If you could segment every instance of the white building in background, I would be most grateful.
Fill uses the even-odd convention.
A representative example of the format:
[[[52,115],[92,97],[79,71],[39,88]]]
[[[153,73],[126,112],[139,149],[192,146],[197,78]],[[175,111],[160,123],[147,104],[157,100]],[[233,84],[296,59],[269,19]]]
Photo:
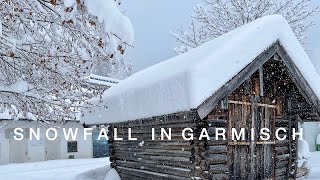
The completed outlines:
[[[17,163],[32,162],[49,160],[60,159],[68,159],[89,158],[93,158],[92,149],[92,136],[90,135],[87,136],[86,140],[84,140],[84,127],[77,121],[67,121],[62,124],[53,122],[51,127],[54,127],[56,128],[58,137],[55,140],[51,141],[46,138],[46,130],[50,127],[46,127],[42,124],[36,121],[32,120],[22,120],[14,121],[10,119],[7,120],[3,119],[0,122],[0,164]],[[66,140],[62,128],[66,129],[71,128],[74,130],[78,127],[78,133],[75,140]],[[15,128],[22,128],[24,131],[24,139],[20,141],[14,139],[14,132],[13,134]],[[37,139],[30,140],[30,136],[29,129],[31,128],[36,131],[39,127],[40,136],[40,140],[35,140]],[[49,135],[50,139],[54,137],[54,133],[50,131]]]
[[[316,151],[316,140],[319,133],[320,135],[320,123],[318,122],[305,122],[302,124],[303,132],[303,139],[307,141],[309,145],[310,152],[312,152]]]
[[[84,134],[84,128],[79,120],[70,120],[63,123],[59,123],[52,121],[50,126],[46,126],[42,123],[34,120],[30,120],[23,117],[18,117],[21,119],[17,121],[12,120],[10,115],[6,112],[0,114],[0,165],[12,163],[18,163],[42,161],[60,159],[69,159],[92,158],[94,149],[92,135],[87,135],[85,141]],[[89,82],[98,87],[106,89],[119,82],[119,80],[107,77],[104,77],[96,75],[90,75]],[[74,132],[77,127],[78,132],[75,140],[66,140],[63,131],[63,127],[67,132],[70,127]],[[53,141],[46,139],[46,132],[48,128],[56,128],[58,137]],[[22,128],[24,131],[24,139],[20,141],[14,139],[14,128]],[[32,128],[35,132],[39,127],[40,135],[40,140],[35,140],[37,139],[30,140],[30,136],[29,129]],[[48,135],[54,137],[52,132]]]

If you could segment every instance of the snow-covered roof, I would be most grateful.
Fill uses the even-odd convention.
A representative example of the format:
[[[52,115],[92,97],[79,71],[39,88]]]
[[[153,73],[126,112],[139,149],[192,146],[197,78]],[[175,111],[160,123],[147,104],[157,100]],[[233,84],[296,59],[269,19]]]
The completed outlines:
[[[119,83],[120,81],[120,80],[108,77],[100,76],[99,75],[91,74],[90,77],[89,82],[95,84],[105,86],[111,87],[112,86]]]
[[[118,122],[139,119],[195,109],[248,65],[261,53],[276,42],[279,41],[289,55],[295,65],[300,71],[316,95],[320,98],[320,77],[310,60],[285,19],[281,16],[277,15],[273,15],[264,17],[242,26],[198,47],[180,55],[155,65],[136,73],[118,84],[105,91],[101,101],[98,97],[89,101],[101,105],[90,109],[85,107],[82,108],[84,115],[81,121],[87,124],[94,124]]]

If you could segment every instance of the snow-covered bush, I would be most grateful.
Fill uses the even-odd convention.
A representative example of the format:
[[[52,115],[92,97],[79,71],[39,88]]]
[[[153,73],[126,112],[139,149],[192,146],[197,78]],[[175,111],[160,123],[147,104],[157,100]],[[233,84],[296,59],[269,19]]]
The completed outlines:
[[[309,160],[311,155],[307,141],[303,140],[300,140],[299,138],[298,143],[298,167],[306,167],[307,163]]]
[[[96,63],[103,61],[112,65],[117,64],[116,58],[122,55],[127,47],[133,43],[133,30],[130,20],[122,14],[118,7],[120,3],[116,0],[47,0],[0,0],[0,110],[9,109],[13,117],[20,113],[32,113],[39,119],[44,119],[58,120],[74,118],[76,114],[73,112],[79,107],[79,103],[93,96],[98,96],[101,92],[87,82],[89,75]],[[122,68],[110,68],[118,71]],[[17,111],[10,109],[10,107],[15,107]]]

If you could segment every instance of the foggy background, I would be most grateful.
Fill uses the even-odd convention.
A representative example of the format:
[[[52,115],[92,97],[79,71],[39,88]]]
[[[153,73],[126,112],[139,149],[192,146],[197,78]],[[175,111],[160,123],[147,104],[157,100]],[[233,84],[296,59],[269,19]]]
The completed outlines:
[[[122,7],[125,11],[126,15],[130,18],[134,26],[135,34],[134,48],[128,48],[127,56],[130,57],[133,64],[133,68],[134,72],[141,70],[159,62],[166,60],[177,55],[173,50],[173,49],[177,44],[173,37],[171,37],[170,32],[175,32],[180,26],[187,27],[191,21],[191,17],[194,5],[200,2],[199,0],[135,0],[137,1],[127,0],[123,2]],[[309,56],[320,72],[320,13],[317,13],[313,18],[313,20],[316,25],[310,28],[306,35],[308,38],[306,46]],[[312,0],[312,6],[320,6],[320,0]]]

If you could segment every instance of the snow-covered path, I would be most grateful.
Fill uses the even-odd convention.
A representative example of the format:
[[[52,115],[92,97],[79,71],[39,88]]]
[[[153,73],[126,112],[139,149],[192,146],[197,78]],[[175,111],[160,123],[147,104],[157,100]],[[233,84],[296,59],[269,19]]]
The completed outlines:
[[[96,177],[104,177],[109,169],[109,158],[101,158],[99,159],[86,159],[64,160],[57,160],[41,162],[27,163],[15,164],[11,164],[0,166],[0,180],[46,180],[78,180],[88,180],[95,179],[100,180]]]
[[[319,180],[320,178],[320,153],[319,151],[317,152],[313,152],[310,159],[309,165],[311,168],[309,175],[305,178],[303,179],[308,180]]]

